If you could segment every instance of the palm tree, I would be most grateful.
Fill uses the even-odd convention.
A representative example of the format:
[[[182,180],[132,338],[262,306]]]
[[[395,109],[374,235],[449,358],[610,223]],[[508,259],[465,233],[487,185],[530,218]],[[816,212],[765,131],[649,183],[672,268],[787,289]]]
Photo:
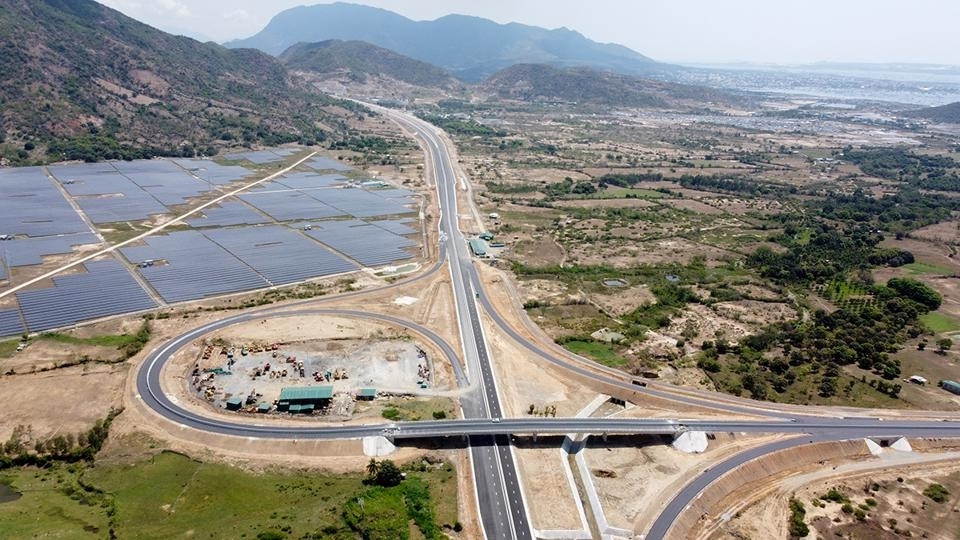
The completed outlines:
[[[366,467],[366,471],[369,478],[375,477],[378,473],[380,469],[380,464],[373,458],[371,458]]]

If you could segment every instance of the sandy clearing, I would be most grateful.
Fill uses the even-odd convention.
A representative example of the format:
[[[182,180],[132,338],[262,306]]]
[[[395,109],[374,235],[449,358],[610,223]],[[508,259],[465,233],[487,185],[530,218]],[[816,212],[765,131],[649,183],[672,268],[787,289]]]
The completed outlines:
[[[832,517],[837,507],[816,508],[808,502],[836,486],[850,486],[856,489],[866,483],[875,482],[894,485],[898,484],[897,477],[909,483],[913,480],[922,479],[929,483],[934,477],[944,476],[960,471],[959,452],[903,453],[887,450],[877,458],[836,460],[829,462],[830,467],[822,466],[810,467],[792,473],[769,478],[761,491],[743,489],[727,498],[743,497],[743,502],[749,504],[728,521],[716,525],[707,532],[710,538],[719,539],[739,535],[746,535],[753,538],[781,538],[787,536],[788,506],[790,498],[797,498],[805,503],[808,524],[822,516]],[[908,500],[904,494],[879,492],[870,495],[878,499],[889,498]],[[910,513],[904,508],[902,516],[886,516],[900,518],[909,517]]]
[[[523,479],[524,493],[530,512],[531,525],[538,530],[556,529],[575,530],[583,528],[577,507],[578,502],[574,499],[577,495],[570,489],[564,466],[566,455],[558,446],[559,439],[554,438],[541,444],[525,441],[514,447],[514,453]]]
[[[126,363],[114,365],[90,364],[37,373],[8,376],[0,376],[0,407],[4,411],[0,429],[0,440],[6,440],[17,425],[31,426],[33,438],[41,439],[60,434],[85,432],[99,419],[106,417],[111,408],[120,406],[120,394],[130,366]]]
[[[710,464],[750,447],[774,440],[778,436],[756,436],[717,434],[715,439],[710,441],[707,451],[701,454],[689,454],[678,451],[669,446],[669,438],[651,437],[610,437],[606,443],[595,437],[589,440],[584,456],[590,469],[607,518],[613,526],[622,527],[640,533],[647,529],[669,500],[668,494],[675,493]]]

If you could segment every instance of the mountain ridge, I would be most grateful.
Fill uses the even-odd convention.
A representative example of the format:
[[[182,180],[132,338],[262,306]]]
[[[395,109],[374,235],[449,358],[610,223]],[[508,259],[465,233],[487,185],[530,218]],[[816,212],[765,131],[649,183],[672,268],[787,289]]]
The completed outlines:
[[[480,89],[499,98],[523,101],[555,101],[591,105],[607,105],[644,108],[701,105],[720,102],[726,103],[739,102],[742,98],[732,93],[705,87],[666,82],[610,72],[605,72],[587,67],[574,67],[560,68],[543,64],[517,64],[498,71],[480,84]]]
[[[937,123],[943,123],[960,124],[960,102],[954,102],[944,105],[908,111],[902,113],[906,116],[925,119]]]
[[[364,41],[409,57],[444,68],[460,79],[469,82],[477,82],[505,67],[519,63],[542,63],[566,67],[583,65],[635,75],[670,70],[673,66],[659,63],[622,45],[595,42],[572,30],[564,28],[550,30],[518,23],[501,24],[479,17],[452,14],[430,21],[414,21],[396,13],[384,9],[339,2],[292,8],[279,13],[258,33],[250,37],[225,43],[228,48],[252,47],[277,56],[297,42],[316,42],[332,39]]]
[[[338,103],[290,77],[285,67],[273,57],[252,49],[232,49],[162,32],[91,0],[7,0],[0,8],[0,32],[6,37],[0,45],[0,130],[6,144],[4,154],[8,161],[23,161],[27,145],[37,158],[41,145],[56,139],[62,157],[73,159],[101,159],[105,157],[140,157],[141,153],[175,152],[182,148],[185,153],[202,145],[263,141],[276,143],[323,137],[324,127],[313,118],[336,120],[322,108]],[[10,154],[9,148],[13,142],[23,143],[24,149]]]
[[[449,89],[459,87],[460,83],[446,70],[428,63],[419,61],[384,48],[361,41],[328,40],[315,43],[298,43],[285,50],[278,58],[289,69],[327,75],[341,73],[352,79],[385,76],[411,85]]]

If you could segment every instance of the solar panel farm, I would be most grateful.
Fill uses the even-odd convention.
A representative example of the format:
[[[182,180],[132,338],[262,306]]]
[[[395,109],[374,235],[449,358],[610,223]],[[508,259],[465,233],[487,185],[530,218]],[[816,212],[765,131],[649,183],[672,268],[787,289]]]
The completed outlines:
[[[420,256],[419,245],[421,196],[397,184],[373,178],[333,158],[315,156],[295,147],[233,153],[217,159],[162,159],[93,163],[78,163],[0,170],[0,337],[47,331],[106,317],[151,310],[173,304],[280,286],[353,273],[365,269],[411,264]],[[140,238],[143,233],[166,223],[164,229]],[[303,162],[278,176],[278,169]]]

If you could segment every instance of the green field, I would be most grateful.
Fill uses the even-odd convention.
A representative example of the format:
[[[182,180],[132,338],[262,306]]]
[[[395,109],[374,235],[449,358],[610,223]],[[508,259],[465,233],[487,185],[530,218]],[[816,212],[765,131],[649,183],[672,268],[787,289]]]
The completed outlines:
[[[435,413],[442,413],[442,418],[456,418],[456,409],[454,401],[449,398],[441,397],[426,399],[392,399],[387,401],[382,412],[383,417],[391,420],[408,421],[431,420],[436,418]],[[357,406],[358,411],[362,411],[364,407],[361,401]]]
[[[938,312],[929,312],[919,317],[920,321],[928,328],[935,333],[941,333],[954,332],[960,330],[960,324],[954,319]]]
[[[665,193],[651,189],[639,188],[630,188],[611,186],[584,197],[592,199],[620,199],[629,197],[648,198],[663,198],[667,196]],[[573,198],[581,198],[579,197],[570,197]]]
[[[627,365],[627,360],[618,355],[611,345],[599,342],[574,340],[563,343],[563,346],[572,352],[592,359],[599,363],[610,367],[619,368]]]
[[[17,338],[4,341],[0,341],[0,358],[9,358],[15,353],[18,346],[21,341],[20,338]]]
[[[163,453],[133,465],[97,466],[57,466],[49,469],[21,468],[0,472],[0,481],[24,494],[19,500],[0,504],[1,538],[106,538],[111,528],[117,538],[257,538],[260,534],[273,532],[287,538],[437,538],[438,527],[455,525],[457,518],[456,474],[452,467],[444,463],[421,472],[408,471],[408,478],[400,486],[385,488],[364,485],[362,475],[335,476],[322,474],[271,472],[255,474],[224,465],[202,463],[176,453]],[[370,505],[349,517],[345,511],[360,498],[369,499]],[[412,510],[413,497],[422,504]]]
[[[905,264],[902,268],[915,275],[952,275],[954,270],[945,266],[918,261],[913,263]]]

